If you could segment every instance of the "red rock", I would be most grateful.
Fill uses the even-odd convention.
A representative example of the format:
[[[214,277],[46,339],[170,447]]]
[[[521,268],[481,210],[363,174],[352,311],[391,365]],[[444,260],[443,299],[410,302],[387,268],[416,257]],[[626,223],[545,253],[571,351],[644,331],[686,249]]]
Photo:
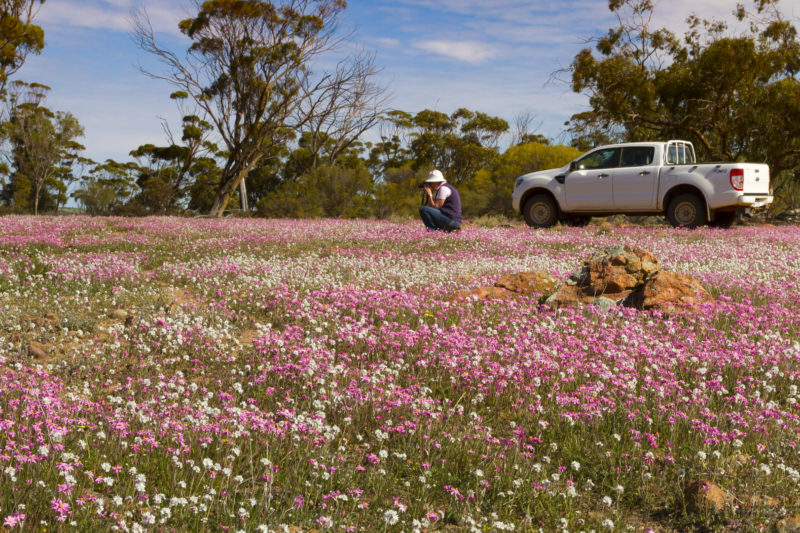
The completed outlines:
[[[494,285],[512,292],[528,294],[552,294],[558,284],[558,280],[548,272],[540,270],[538,271],[530,271],[508,274],[501,277]]]
[[[788,517],[781,520],[776,524],[776,529],[778,533],[800,533],[800,513],[791,517]]]
[[[673,313],[677,311],[713,301],[711,296],[696,279],[690,276],[667,271],[659,271],[648,279],[641,288],[640,292],[631,297],[634,307],[645,310],[657,309],[667,313]]]
[[[128,312],[123,309],[115,309],[108,314],[109,317],[118,320],[125,321],[128,316]]]
[[[705,513],[709,512],[716,513],[723,511],[725,504],[730,498],[718,485],[709,480],[701,478],[690,483],[686,486],[685,493],[687,504],[687,511],[694,513]]]
[[[469,297],[474,297],[478,299],[503,299],[515,297],[516,293],[510,291],[499,287],[491,286],[487,286],[469,290],[458,291],[455,295],[455,299],[461,299]]]
[[[618,245],[604,248],[585,260],[582,266],[572,274],[566,282],[558,286],[555,277],[544,271],[529,271],[504,275],[491,287],[481,287],[476,289],[459,291],[454,298],[476,297],[480,299],[512,297],[516,294],[532,294],[549,295],[545,303],[555,308],[596,304],[604,308],[619,304],[644,310],[657,309],[667,314],[714,300],[696,279],[688,275],[659,270],[657,258],[650,252],[636,247]]]
[[[762,506],[772,508],[776,508],[780,507],[781,503],[779,499],[768,496],[761,496],[755,495],[750,498],[750,503],[755,506]]]
[[[36,359],[45,359],[48,357],[47,352],[45,348],[42,344],[35,342],[30,342],[28,346],[28,353]]]
[[[653,254],[645,250],[629,246],[610,246],[595,254],[584,263],[584,267],[588,269],[588,276],[587,285],[598,296],[608,293],[617,293],[632,290],[646,279],[649,275],[658,270],[658,262]]]
[[[547,304],[556,307],[590,304],[602,296],[614,301],[623,301],[652,274],[658,270],[658,262],[653,254],[643,249],[627,246],[609,246],[597,252],[587,259],[582,266],[572,274],[568,281],[559,288],[558,292],[547,300]]]

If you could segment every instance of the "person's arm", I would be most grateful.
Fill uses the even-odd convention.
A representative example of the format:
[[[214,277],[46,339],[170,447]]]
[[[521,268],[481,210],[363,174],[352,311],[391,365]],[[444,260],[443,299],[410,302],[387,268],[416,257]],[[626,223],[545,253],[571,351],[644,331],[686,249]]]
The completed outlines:
[[[439,210],[443,206],[445,199],[434,199],[431,187],[424,187],[427,194],[427,204]]]

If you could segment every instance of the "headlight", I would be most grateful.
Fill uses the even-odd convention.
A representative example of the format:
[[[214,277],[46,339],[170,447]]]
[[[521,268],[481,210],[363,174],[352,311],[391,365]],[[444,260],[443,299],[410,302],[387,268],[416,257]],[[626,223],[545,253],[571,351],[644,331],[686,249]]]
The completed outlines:
[[[520,177],[519,179],[518,177],[515,183],[515,189],[520,187],[524,180],[524,178]]]

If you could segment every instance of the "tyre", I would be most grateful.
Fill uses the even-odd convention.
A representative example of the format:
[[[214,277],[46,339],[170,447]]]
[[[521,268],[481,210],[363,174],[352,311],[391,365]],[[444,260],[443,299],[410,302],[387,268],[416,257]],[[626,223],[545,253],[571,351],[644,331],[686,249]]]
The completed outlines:
[[[703,202],[697,195],[690,193],[684,193],[677,196],[671,200],[667,209],[666,216],[670,224],[674,227],[681,227],[694,228],[706,224],[707,219],[705,206]]]
[[[713,220],[709,222],[710,227],[723,228],[727,228],[731,227],[736,219],[736,211],[728,211],[724,212],[715,212]]]
[[[547,194],[536,194],[527,200],[523,208],[522,213],[525,220],[528,225],[535,228],[545,228],[552,227],[558,221],[558,209],[552,197]]]
[[[588,225],[591,220],[591,216],[573,216],[562,219],[562,223],[565,225],[575,227],[584,227]]]

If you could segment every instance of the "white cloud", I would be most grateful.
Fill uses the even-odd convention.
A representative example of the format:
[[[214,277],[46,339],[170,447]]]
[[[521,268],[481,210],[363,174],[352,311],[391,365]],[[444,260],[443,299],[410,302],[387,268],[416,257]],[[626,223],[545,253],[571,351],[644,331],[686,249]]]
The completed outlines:
[[[495,50],[488,44],[477,41],[460,41],[438,40],[432,40],[412,44],[415,48],[460,61],[474,64],[478,64],[482,63],[496,55]]]
[[[384,37],[380,38],[376,38],[373,43],[382,48],[389,48],[391,49],[400,47],[400,40],[395,38],[389,38]]]
[[[130,29],[126,11],[104,9],[97,6],[76,5],[70,2],[53,2],[40,11],[39,22],[97,29],[108,29],[126,31]]]
[[[179,129],[181,117],[174,103],[166,96],[171,91],[169,86],[140,76],[122,80],[112,79],[94,79],[77,93],[75,88],[68,91],[54,90],[48,97],[48,108],[68,111],[77,117],[85,130],[85,138],[78,140],[87,147],[84,156],[100,161],[110,158],[122,161],[130,159],[128,153],[139,145],[147,143],[164,144],[166,140],[159,117],[167,118],[171,127]]]
[[[125,0],[108,0],[96,2],[92,2],[73,0],[54,0],[45,4],[39,12],[37,19],[41,23],[56,26],[68,26],[92,29],[102,29],[127,32],[131,30],[130,18],[134,9],[146,9],[154,29],[156,32],[178,33],[177,24],[184,14],[177,2],[168,6],[161,3]]]

